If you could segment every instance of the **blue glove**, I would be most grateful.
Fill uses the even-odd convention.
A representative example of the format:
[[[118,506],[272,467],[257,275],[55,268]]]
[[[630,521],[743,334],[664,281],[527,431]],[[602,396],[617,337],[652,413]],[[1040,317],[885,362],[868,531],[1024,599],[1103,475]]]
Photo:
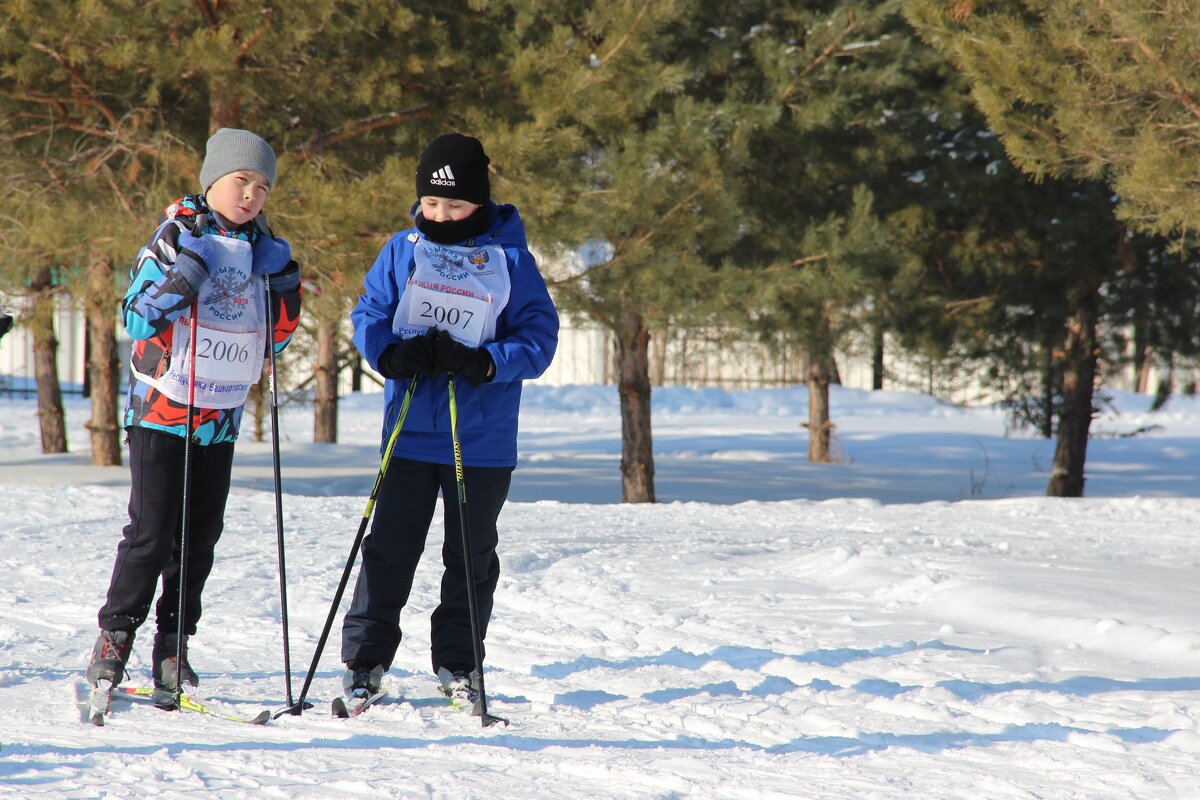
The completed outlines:
[[[281,237],[273,237],[260,233],[253,245],[253,254],[252,273],[259,275],[273,275],[283,270],[292,259],[292,251],[289,243]]]
[[[216,257],[216,247],[208,235],[185,235],[180,236],[177,242],[177,250],[174,268],[181,273],[192,288],[198,290],[209,277],[209,265]]]

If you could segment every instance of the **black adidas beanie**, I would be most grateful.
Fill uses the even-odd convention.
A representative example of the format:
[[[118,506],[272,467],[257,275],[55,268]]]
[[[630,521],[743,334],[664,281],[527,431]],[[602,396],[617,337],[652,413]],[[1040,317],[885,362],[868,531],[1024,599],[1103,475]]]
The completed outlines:
[[[490,200],[490,182],[487,168],[490,161],[478,139],[460,134],[452,133],[439,136],[428,145],[419,158],[416,174],[416,192],[418,199],[426,195],[464,200],[481,206]]]

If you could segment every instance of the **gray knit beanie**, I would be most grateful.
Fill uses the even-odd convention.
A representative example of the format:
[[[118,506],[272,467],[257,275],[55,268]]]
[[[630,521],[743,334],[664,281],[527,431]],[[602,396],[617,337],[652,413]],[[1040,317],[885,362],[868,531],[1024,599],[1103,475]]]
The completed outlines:
[[[276,157],[270,145],[258,135],[246,130],[227,128],[220,128],[207,140],[206,155],[199,175],[202,190],[207,191],[218,179],[230,173],[241,170],[251,170],[266,176],[269,186],[274,187],[277,173]]]

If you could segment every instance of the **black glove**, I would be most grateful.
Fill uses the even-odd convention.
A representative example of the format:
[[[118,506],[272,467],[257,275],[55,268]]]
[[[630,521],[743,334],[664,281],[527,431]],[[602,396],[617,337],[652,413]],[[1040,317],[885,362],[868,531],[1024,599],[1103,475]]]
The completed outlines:
[[[386,379],[398,379],[415,375],[432,375],[435,370],[435,329],[431,328],[427,334],[408,338],[387,347],[380,358],[378,370]]]
[[[477,387],[488,381],[494,373],[495,363],[486,348],[473,348],[463,345],[454,339],[448,332],[443,330],[438,333],[435,350],[435,362],[436,370],[460,374],[474,386]]]

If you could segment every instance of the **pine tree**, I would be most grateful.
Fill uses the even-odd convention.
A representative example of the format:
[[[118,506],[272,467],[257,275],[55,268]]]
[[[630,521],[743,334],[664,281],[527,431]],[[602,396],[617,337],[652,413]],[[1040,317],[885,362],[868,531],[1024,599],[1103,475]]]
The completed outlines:
[[[971,80],[973,96],[1017,165],[1038,177],[1053,175],[1099,180],[1111,186],[1120,198],[1119,215],[1133,228],[1172,236],[1200,230],[1200,197],[1191,186],[1200,168],[1200,102],[1193,92],[1200,74],[1200,16],[1192,3],[1123,0],[915,0],[907,5],[908,15],[933,45],[946,54]]]
[[[447,110],[457,98],[479,99],[496,67],[485,53],[463,59],[473,29],[461,23],[477,16],[477,3],[441,3],[422,14],[386,1],[301,0],[285,4],[169,3],[0,0],[7,22],[0,32],[0,160],[6,175],[0,207],[11,225],[5,269],[19,279],[31,264],[66,265],[65,276],[81,276],[70,288],[76,296],[92,296],[93,330],[110,328],[128,263],[164,205],[194,190],[207,136],[219,126],[247,127],[269,139],[280,158],[280,177],[267,208],[274,227],[291,240],[310,291],[305,316],[327,355],[339,353],[348,300],[358,294],[361,276],[412,200],[410,165],[423,142],[457,120]],[[321,363],[325,403],[336,403],[336,376],[340,363]],[[83,209],[104,225],[83,230],[77,221]],[[82,281],[105,265],[111,274]],[[104,399],[115,418],[115,392]],[[330,431],[327,405],[318,416]]]
[[[809,460],[831,461],[829,384],[837,379],[833,351],[863,337],[877,343],[894,320],[895,278],[904,259],[889,220],[913,204],[908,192],[914,159],[921,151],[936,111],[948,107],[942,82],[935,80],[945,61],[918,41],[899,13],[900,3],[885,0],[869,3],[832,1],[819,3],[769,3],[760,8],[762,33],[738,73],[738,83],[778,115],[751,136],[749,165],[739,181],[741,204],[754,216],[753,230],[738,246],[738,259],[726,273],[733,285],[741,288],[742,319],[767,343],[798,343],[807,355]]]
[[[625,502],[655,502],[649,363],[650,334],[701,313],[712,273],[711,263],[728,249],[738,216],[729,182],[743,129],[751,115],[739,100],[714,89],[730,51],[723,31],[711,29],[719,4],[684,0],[639,4],[608,0],[554,4],[511,1],[512,33],[499,41],[505,47],[515,89],[508,147],[513,159],[500,186],[520,204],[534,242],[548,254],[566,260],[584,246],[600,256],[582,263],[572,274],[551,275],[555,297],[566,313],[587,315],[614,333],[622,422],[622,497]],[[729,33],[735,42],[744,30]]]
[[[49,452],[67,450],[57,371],[53,309],[66,292],[87,299],[89,343],[93,358],[91,373],[93,461],[100,464],[120,463],[115,396],[115,304],[119,294],[113,265],[127,257],[120,239],[131,232],[131,220],[145,210],[142,188],[155,184],[156,175],[143,173],[143,152],[150,143],[142,134],[146,119],[145,86],[128,83],[119,65],[129,57],[129,35],[119,27],[120,15],[95,3],[2,3],[7,22],[0,32],[0,157],[5,179],[0,187],[0,208],[6,220],[3,270],[13,286],[28,286],[29,325],[33,333],[43,449]],[[112,42],[111,48],[98,49],[97,41]]]
[[[1188,235],[1194,231],[1194,200],[1181,197],[1188,170],[1197,166],[1196,138],[1183,133],[1195,123],[1195,110],[1183,88],[1191,83],[1196,39],[1185,34],[1197,24],[1196,16],[1178,5],[1149,10],[1142,4],[1115,2],[936,2],[917,0],[907,6],[907,14],[924,36],[958,66],[971,82],[973,97],[999,135],[1012,161],[1036,178],[1062,177],[1071,198],[1094,191],[1085,187],[1108,184],[1120,199],[1115,212],[1131,226],[1147,231]],[[1062,226],[1049,232],[1046,263],[1061,267],[1066,250],[1076,254],[1062,281],[1064,339],[1055,358],[1047,361],[1047,373],[1058,375],[1058,440],[1047,494],[1074,497],[1083,494],[1087,436],[1092,417],[1101,343],[1100,322],[1106,313],[1118,313],[1110,287],[1131,249],[1123,227],[1112,220],[1105,231],[1086,223],[1084,236],[1065,235]],[[1195,279],[1181,272],[1182,286]]]

